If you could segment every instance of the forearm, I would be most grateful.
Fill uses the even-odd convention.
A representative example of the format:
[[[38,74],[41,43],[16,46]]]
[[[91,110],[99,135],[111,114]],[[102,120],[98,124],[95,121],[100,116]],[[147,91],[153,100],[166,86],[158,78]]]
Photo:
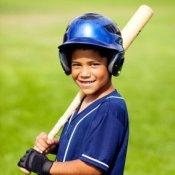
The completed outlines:
[[[91,174],[96,175],[101,175],[102,173],[102,171],[101,170],[94,167],[80,160],[73,160],[75,161],[61,162],[54,162],[50,170],[50,174],[53,175],[93,175]]]

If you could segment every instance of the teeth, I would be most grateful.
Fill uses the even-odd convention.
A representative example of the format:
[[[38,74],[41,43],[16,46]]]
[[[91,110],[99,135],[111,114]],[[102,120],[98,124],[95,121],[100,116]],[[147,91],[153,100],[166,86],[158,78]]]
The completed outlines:
[[[86,82],[82,82],[85,83],[93,83],[93,81],[88,81]]]
[[[90,84],[94,82],[95,81],[79,81],[82,83],[86,84]]]

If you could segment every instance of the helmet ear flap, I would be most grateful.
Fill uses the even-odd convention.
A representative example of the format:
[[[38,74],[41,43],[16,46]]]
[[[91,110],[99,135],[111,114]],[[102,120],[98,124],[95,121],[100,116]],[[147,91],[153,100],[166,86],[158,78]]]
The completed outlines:
[[[69,64],[68,61],[67,55],[63,52],[59,52],[59,56],[61,65],[63,69],[66,74],[66,75],[70,75],[71,73],[71,69]]]
[[[115,54],[114,54],[110,62],[109,61],[108,70],[113,76],[119,76],[123,65],[124,61],[123,53],[117,53]]]

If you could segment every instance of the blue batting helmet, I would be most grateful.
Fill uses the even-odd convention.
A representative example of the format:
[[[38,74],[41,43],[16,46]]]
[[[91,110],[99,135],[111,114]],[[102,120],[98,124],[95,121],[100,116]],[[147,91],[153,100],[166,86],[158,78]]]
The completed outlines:
[[[59,55],[61,64],[66,74],[69,75],[71,72],[70,64],[69,63],[70,61],[67,55],[67,54],[72,47],[78,45],[86,45],[98,47],[110,50],[114,53],[109,63],[108,68],[109,72],[115,76],[119,75],[120,72],[124,61],[124,51],[122,43],[123,42],[119,28],[108,18],[99,14],[91,13],[87,13],[74,19],[68,26],[64,35],[63,42],[58,48],[59,48]]]

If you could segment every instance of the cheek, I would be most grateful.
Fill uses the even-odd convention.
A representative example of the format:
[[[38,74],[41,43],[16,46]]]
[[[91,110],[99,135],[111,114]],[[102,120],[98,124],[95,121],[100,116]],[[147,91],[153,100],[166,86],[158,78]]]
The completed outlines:
[[[94,74],[98,75],[96,76],[102,79],[109,77],[109,73],[107,68],[105,66],[100,69],[94,71],[96,72]]]
[[[77,79],[76,78],[78,75],[78,71],[77,70],[72,68],[71,71],[71,75],[73,79]]]

